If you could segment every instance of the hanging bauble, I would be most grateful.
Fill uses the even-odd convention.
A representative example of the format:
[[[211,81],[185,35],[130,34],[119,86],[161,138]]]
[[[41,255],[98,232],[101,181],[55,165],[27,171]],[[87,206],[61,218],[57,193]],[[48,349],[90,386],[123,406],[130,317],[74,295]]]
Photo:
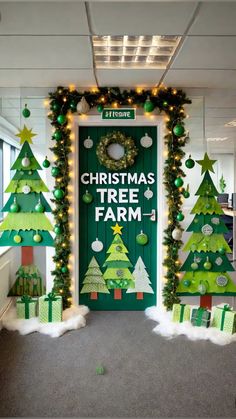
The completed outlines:
[[[67,266],[62,266],[61,269],[62,274],[63,273],[67,273],[68,271],[68,270]]]
[[[147,244],[148,242],[148,237],[141,229],[141,232],[136,236],[136,240],[137,244],[142,245],[142,246]]]
[[[116,272],[116,274],[119,278],[120,277],[124,276],[124,271],[122,269],[118,269]]]
[[[29,117],[31,113],[29,109],[27,108],[27,104],[25,104],[25,107],[22,111],[22,115],[26,118],[28,118]]]
[[[144,193],[144,197],[149,200],[150,199],[153,197],[153,193],[150,189],[149,186]]]
[[[32,169],[31,171],[30,169],[28,172],[28,175],[32,175],[33,173]]]
[[[191,251],[193,252],[197,250],[197,246],[194,242],[191,246]]]
[[[211,204],[210,203],[206,203],[205,207],[206,209],[210,209],[211,208]]]
[[[153,141],[151,137],[147,135],[149,134],[145,133],[145,136],[142,137],[140,141],[140,145],[141,143],[142,147],[147,148],[151,147],[153,143]]]
[[[183,190],[183,195],[185,199],[186,197],[186,199],[190,197],[190,195],[189,191],[185,190],[184,192]]]
[[[208,236],[212,235],[213,231],[213,227],[211,225],[207,224],[205,224],[201,229],[201,233],[202,231],[203,235]]]
[[[27,154],[24,155],[26,156],[22,159],[21,164],[23,167],[27,167],[30,166],[30,160],[27,156]]]
[[[38,234],[34,234],[33,239],[34,242],[38,243],[42,241],[42,236],[41,235],[37,233]]]
[[[115,247],[115,249],[117,252],[121,252],[122,250],[122,246],[118,245]]]
[[[216,284],[221,287],[223,287],[227,286],[228,280],[229,279],[225,276],[223,275],[221,275],[217,277],[216,280]]]
[[[54,166],[53,168],[52,166],[51,173],[53,177],[55,177],[59,175],[60,171],[60,169],[59,168]]]
[[[47,158],[47,157],[46,155],[45,159],[42,164],[44,168],[48,168],[50,166],[50,162]]]
[[[209,270],[212,268],[212,265],[210,261],[209,262],[209,257],[207,257],[206,261],[203,265],[204,269]]]
[[[220,219],[218,217],[215,217],[211,218],[211,223],[215,225],[219,225],[220,223]]]
[[[182,178],[181,177],[177,177],[174,182],[175,186],[178,187],[182,187],[183,183],[184,183]]]
[[[76,112],[77,108],[77,101],[76,101],[72,99],[73,100],[71,100],[69,105],[72,112]]]
[[[215,259],[215,263],[217,266],[221,266],[223,262],[223,259],[220,257],[218,257]]]
[[[55,111],[53,112],[57,112],[59,111],[61,107],[60,103],[55,100],[51,102],[51,107],[50,105],[51,110]]]
[[[61,234],[62,232],[62,230],[60,226],[56,224],[54,227],[54,231],[56,234],[57,235]]]
[[[101,252],[103,249],[103,244],[100,240],[99,241],[97,237],[96,239],[93,243],[92,241],[91,247],[94,252]]]
[[[56,141],[60,141],[62,138],[62,131],[58,130],[57,130],[53,133],[53,137]]]
[[[88,192],[88,191],[87,189],[85,194],[83,194],[82,199],[84,203],[89,204],[93,201],[93,195]]]
[[[183,221],[185,217],[184,216],[182,212],[179,212],[176,217],[176,218],[179,222]]]
[[[175,240],[181,240],[182,236],[182,230],[176,227],[172,232],[172,238]]]
[[[53,193],[54,197],[59,200],[60,198],[61,200],[64,196],[64,191],[61,189],[55,189]]]
[[[179,124],[175,125],[173,129],[173,133],[178,137],[182,137],[184,135],[185,129],[183,125]]]
[[[20,208],[20,207],[17,203],[16,197],[14,197],[14,200],[10,207],[10,211],[11,213],[15,213],[19,212]]]
[[[163,107],[167,107],[168,106],[168,102],[167,101],[163,101]]]
[[[224,247],[220,247],[218,250],[219,253],[223,255],[224,253],[225,255],[225,248]]]
[[[22,237],[18,234],[16,234],[13,238],[14,242],[18,244],[22,242]]]
[[[148,96],[144,104],[144,111],[148,113],[150,113],[154,110],[155,106],[152,101],[151,101],[149,96]]]
[[[35,206],[35,211],[39,213],[43,213],[45,210],[44,206],[42,204],[40,198],[38,202]]]
[[[25,194],[29,194],[31,191],[31,189],[29,185],[24,185],[22,188],[22,192]]]
[[[187,279],[183,281],[184,288],[185,287],[187,288],[190,287],[191,283],[191,281]]]
[[[84,140],[84,144],[83,142],[85,148],[88,149],[92,148],[93,146],[93,141],[90,137],[89,135],[88,138]]]
[[[78,101],[77,108],[77,112],[80,114],[87,114],[89,112],[90,108],[90,107],[86,100],[84,96],[83,96],[79,102]]]
[[[57,121],[60,125],[64,125],[67,121],[66,115],[62,114],[60,114],[59,116],[58,114]]]
[[[101,113],[103,111],[104,107],[102,104],[98,104],[97,109],[98,112]]]
[[[200,267],[199,266],[196,262],[193,262],[191,265],[191,269],[195,271],[196,270]]]
[[[195,165],[195,161],[191,158],[191,155],[189,155],[189,158],[185,161],[185,165],[188,169],[192,169]]]
[[[204,283],[200,283],[198,287],[198,290],[201,295],[202,295],[206,294],[207,290],[207,288],[205,284]]]

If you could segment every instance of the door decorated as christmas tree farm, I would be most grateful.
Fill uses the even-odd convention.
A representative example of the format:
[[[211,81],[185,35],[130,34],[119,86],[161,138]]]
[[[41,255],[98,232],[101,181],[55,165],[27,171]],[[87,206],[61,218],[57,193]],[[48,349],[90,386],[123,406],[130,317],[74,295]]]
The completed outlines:
[[[88,305],[92,310],[143,310],[147,307],[156,304],[157,272],[157,127],[151,126],[127,126],[123,127],[99,126],[86,127],[79,127],[79,195],[79,253],[78,257],[79,273],[79,303]]]

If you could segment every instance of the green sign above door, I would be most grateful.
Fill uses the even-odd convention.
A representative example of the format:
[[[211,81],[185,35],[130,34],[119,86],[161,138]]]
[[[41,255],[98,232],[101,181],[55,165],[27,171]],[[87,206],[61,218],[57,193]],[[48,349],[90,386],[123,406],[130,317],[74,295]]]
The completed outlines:
[[[136,110],[135,108],[131,108],[123,109],[125,108],[120,109],[108,108],[104,108],[101,114],[101,118],[104,120],[135,120],[136,118]]]

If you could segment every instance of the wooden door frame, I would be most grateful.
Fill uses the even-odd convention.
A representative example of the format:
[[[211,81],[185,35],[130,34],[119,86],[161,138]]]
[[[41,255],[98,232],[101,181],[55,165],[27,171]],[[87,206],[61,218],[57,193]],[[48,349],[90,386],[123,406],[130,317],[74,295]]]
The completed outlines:
[[[165,191],[163,185],[163,176],[164,158],[166,154],[164,142],[164,132],[165,126],[164,117],[153,115],[141,116],[137,115],[135,120],[102,120],[100,115],[80,115],[72,118],[71,124],[72,126],[72,150],[70,158],[71,177],[70,188],[71,193],[70,196],[71,202],[70,215],[71,237],[71,247],[72,251],[70,259],[70,268],[72,279],[72,284],[71,288],[73,305],[77,306],[79,303],[79,218],[79,177],[78,179],[79,172],[78,168],[79,158],[79,128],[85,126],[112,126],[116,127],[123,126],[155,126],[157,129],[157,166],[158,170],[157,187],[157,227],[156,231],[157,237],[157,267],[156,290],[156,305],[161,306],[163,301],[162,297],[163,279],[164,274],[163,263],[164,252],[162,243],[163,241],[163,232],[167,224],[167,214],[165,202]]]

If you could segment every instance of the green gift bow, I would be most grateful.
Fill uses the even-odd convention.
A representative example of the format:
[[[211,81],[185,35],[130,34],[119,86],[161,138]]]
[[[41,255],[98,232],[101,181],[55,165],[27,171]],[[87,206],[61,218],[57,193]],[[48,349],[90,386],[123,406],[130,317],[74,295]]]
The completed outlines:
[[[21,303],[25,304],[25,319],[29,319],[29,305],[32,299],[31,296],[25,295],[24,294],[21,298]]]
[[[56,296],[52,291],[50,294],[49,292],[47,296],[44,300],[44,301],[48,301],[49,306],[48,315],[48,322],[52,322],[52,309],[53,301],[57,301],[58,298]]]
[[[180,323],[183,322],[184,314],[184,312],[186,304],[180,304],[181,308],[180,313]]]
[[[220,330],[223,331],[225,319],[226,312],[231,311],[232,311],[229,305],[224,305],[224,307],[217,307],[223,310],[221,319],[221,323]]]

